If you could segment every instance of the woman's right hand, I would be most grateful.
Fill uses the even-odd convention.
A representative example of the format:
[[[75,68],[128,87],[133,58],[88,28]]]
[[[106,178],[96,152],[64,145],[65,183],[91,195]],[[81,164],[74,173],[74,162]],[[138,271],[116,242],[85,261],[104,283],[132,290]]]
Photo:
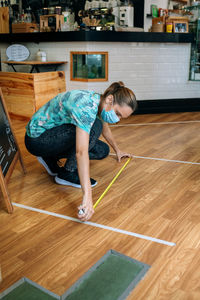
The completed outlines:
[[[92,199],[84,199],[86,197],[83,197],[83,202],[82,203],[78,208],[78,218],[82,221],[87,221],[91,218],[94,213],[94,211]]]

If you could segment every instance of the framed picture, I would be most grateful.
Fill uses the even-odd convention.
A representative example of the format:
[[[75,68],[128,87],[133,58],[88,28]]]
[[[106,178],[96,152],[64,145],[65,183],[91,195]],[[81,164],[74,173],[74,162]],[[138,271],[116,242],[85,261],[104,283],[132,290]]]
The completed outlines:
[[[188,33],[188,22],[178,21],[177,22],[175,21],[174,20],[173,25],[174,33]]]

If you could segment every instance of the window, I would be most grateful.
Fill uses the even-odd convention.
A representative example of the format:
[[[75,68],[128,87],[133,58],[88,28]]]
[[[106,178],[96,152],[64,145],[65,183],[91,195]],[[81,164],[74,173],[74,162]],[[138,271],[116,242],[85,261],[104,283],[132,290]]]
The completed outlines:
[[[108,79],[108,52],[71,52],[70,67],[70,79],[76,81],[107,81]]]

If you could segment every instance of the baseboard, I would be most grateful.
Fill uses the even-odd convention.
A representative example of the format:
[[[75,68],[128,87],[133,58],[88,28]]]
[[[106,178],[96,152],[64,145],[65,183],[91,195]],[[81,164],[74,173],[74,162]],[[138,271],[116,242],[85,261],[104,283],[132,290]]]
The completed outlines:
[[[138,100],[138,108],[136,114],[143,114],[162,113],[183,112],[185,112],[200,111],[200,98],[187,98],[183,99],[168,99],[148,100]]]

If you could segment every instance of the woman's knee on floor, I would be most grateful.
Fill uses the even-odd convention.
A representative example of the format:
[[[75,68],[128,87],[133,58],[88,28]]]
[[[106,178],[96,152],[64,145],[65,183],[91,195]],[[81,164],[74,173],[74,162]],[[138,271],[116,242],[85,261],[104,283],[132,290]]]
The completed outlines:
[[[92,159],[96,160],[100,160],[103,159],[109,155],[110,149],[108,145],[104,142],[100,140],[97,140],[96,144],[95,145],[89,152],[89,157],[92,161]]]

